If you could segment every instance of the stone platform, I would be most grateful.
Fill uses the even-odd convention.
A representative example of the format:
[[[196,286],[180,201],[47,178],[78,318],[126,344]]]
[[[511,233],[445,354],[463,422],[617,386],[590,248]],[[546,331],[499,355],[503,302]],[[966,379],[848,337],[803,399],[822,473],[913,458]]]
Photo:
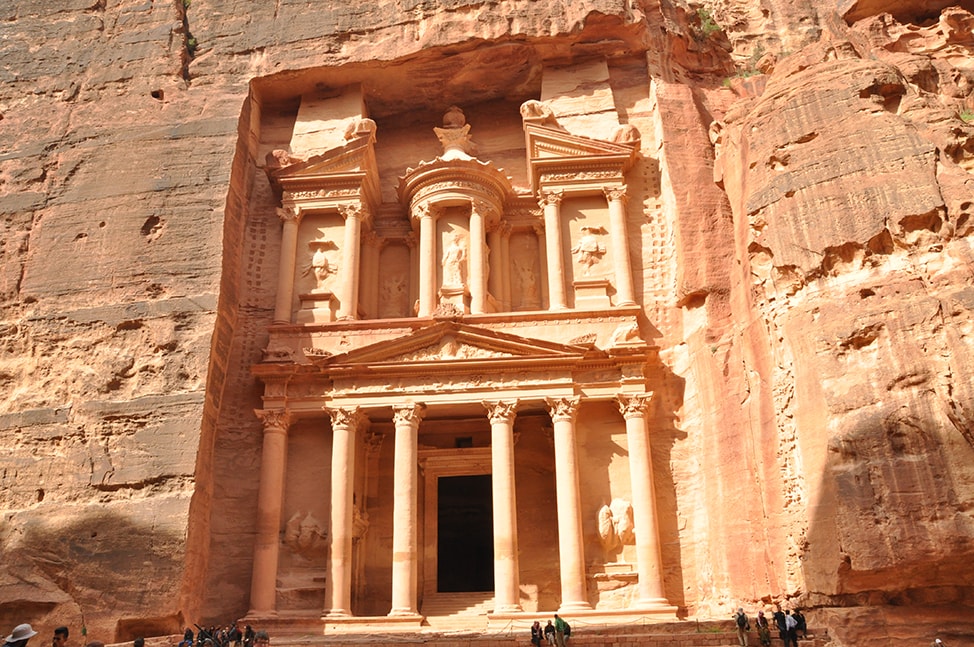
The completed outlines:
[[[301,633],[297,622],[289,627],[264,625],[259,627],[270,632],[272,647],[358,647],[368,644],[421,644],[433,647],[519,647],[529,644],[529,628],[513,625],[502,631],[480,631],[460,630],[446,631],[425,626],[415,631],[384,631],[377,626],[361,633],[351,633],[346,630],[338,633]],[[572,627],[571,646],[579,647],[738,647],[737,632],[732,621],[689,621],[632,623],[627,625],[606,625],[588,624],[576,617],[566,617]],[[810,633],[807,640],[799,640],[799,647],[823,647],[831,641],[826,631]],[[755,631],[749,633],[749,647],[756,647],[760,644]],[[772,647],[781,647],[777,632],[773,631]]]

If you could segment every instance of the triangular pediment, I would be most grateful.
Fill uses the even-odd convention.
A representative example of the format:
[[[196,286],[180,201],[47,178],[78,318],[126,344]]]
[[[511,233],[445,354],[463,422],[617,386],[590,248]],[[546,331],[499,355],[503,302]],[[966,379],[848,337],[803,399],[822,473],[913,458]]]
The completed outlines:
[[[611,142],[572,134],[559,128],[534,124],[525,124],[528,157],[532,160],[558,158],[595,158],[618,157],[620,161],[632,158],[635,153],[635,147],[631,144]]]
[[[281,168],[273,172],[274,179],[285,185],[290,182],[305,180],[318,177],[367,171],[374,167],[374,137],[359,137],[342,146],[336,147],[302,161]]]
[[[429,363],[468,362],[533,360],[568,361],[582,358],[589,349],[581,346],[568,345],[523,337],[454,322],[441,322],[396,339],[384,341],[350,351],[344,354],[331,356],[318,364],[331,369],[364,365],[419,365]]]

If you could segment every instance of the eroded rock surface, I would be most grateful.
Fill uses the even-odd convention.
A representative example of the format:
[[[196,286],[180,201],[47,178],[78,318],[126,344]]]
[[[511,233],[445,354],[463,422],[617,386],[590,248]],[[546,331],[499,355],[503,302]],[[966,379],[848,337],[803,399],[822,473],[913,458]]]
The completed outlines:
[[[693,5],[664,1],[380,3],[254,3],[196,0],[183,2],[12,2],[0,8],[0,218],[0,424],[5,452],[0,462],[0,621],[9,628],[27,618],[47,635],[56,624],[87,625],[90,637],[108,641],[173,632],[194,621],[225,622],[247,612],[254,533],[260,399],[248,367],[260,360],[274,303],[280,222],[253,215],[273,211],[274,197],[260,167],[268,153],[289,147],[301,95],[361,82],[380,130],[399,138],[448,104],[468,105],[486,137],[490,115],[542,94],[543,68],[609,60],[592,79],[611,93],[558,89],[566,128],[607,128],[605,116],[637,127],[642,137],[630,224],[640,300],[669,370],[656,392],[677,415],[654,421],[667,593],[688,615],[723,617],[740,603],[755,609],[773,599],[812,608],[810,617],[843,644],[887,644],[878,634],[905,641],[971,634],[970,625],[944,619],[943,607],[972,604],[974,466],[971,215],[974,208],[974,15],[953,3],[717,1]],[[515,176],[521,140],[488,143]],[[417,159],[438,155],[436,140],[421,140]]]

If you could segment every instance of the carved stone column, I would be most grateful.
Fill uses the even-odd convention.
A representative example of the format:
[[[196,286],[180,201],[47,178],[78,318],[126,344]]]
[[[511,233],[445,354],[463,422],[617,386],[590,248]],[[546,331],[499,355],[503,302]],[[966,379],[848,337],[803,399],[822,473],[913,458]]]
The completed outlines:
[[[258,490],[256,537],[252,576],[249,615],[263,616],[276,614],[276,586],[287,451],[287,437],[290,420],[288,412],[283,409],[254,410],[264,426]]]
[[[418,403],[392,407],[395,429],[394,496],[393,523],[392,607],[389,616],[417,616],[417,582],[418,570],[417,531],[418,427],[426,406]]]
[[[363,207],[358,202],[340,205],[339,210],[345,221],[342,256],[340,301],[337,316],[338,320],[352,320],[357,318],[358,308],[358,295],[360,271],[359,263],[361,236],[361,224],[363,213]]]
[[[487,260],[486,231],[485,220],[491,205],[484,201],[476,200],[472,202],[469,222],[470,274],[468,283],[471,299],[470,309],[472,314],[482,314],[486,312],[487,300]]]
[[[626,425],[633,505],[638,577],[638,598],[635,604],[640,607],[667,605],[663,592],[661,555],[658,534],[658,525],[647,417],[648,407],[653,393],[628,395],[618,395],[617,400]]]
[[[495,600],[494,613],[520,612],[516,498],[515,487],[513,427],[518,401],[483,401],[487,409],[491,427],[492,490]]]
[[[416,207],[420,222],[419,269],[419,302],[418,317],[430,317],[436,306],[436,266],[437,258],[435,240],[435,219],[432,206],[425,203]]]
[[[616,292],[616,306],[629,305],[635,305],[633,281],[630,260],[626,222],[626,201],[627,197],[625,185],[616,187],[604,187],[603,191],[608,201],[608,207],[611,230],[612,253]]]
[[[298,229],[301,217],[300,209],[286,203],[285,206],[277,209],[277,214],[283,223],[281,249],[277,290],[274,315],[274,323],[291,323],[298,234]]]
[[[580,396],[558,398],[546,398],[553,424],[560,568],[561,588],[561,612],[591,609],[586,594],[584,551],[575,427],[575,420],[580,402]]]
[[[549,310],[561,310],[567,308],[566,286],[560,213],[560,206],[563,195],[562,191],[542,191],[540,202],[544,214],[545,239],[549,300]]]
[[[351,615],[351,602],[353,518],[353,503],[356,433],[359,427],[366,419],[357,407],[345,409],[326,409],[331,418],[332,426],[331,492],[328,576],[326,583],[326,599],[325,612],[328,617],[346,617]]]

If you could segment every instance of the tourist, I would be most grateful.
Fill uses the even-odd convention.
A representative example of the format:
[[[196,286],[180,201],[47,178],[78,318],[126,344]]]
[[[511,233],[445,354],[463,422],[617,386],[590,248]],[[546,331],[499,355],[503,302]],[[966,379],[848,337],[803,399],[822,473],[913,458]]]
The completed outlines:
[[[763,610],[759,610],[756,619],[756,626],[759,638],[759,641],[762,647],[769,647],[771,643],[771,638],[769,622]]]
[[[257,631],[255,635],[254,641],[255,647],[269,647],[269,643],[270,641],[268,633],[265,631]]]
[[[787,647],[789,643],[786,620],[786,616],[781,609],[780,604],[775,604],[775,610],[772,615],[779,632],[779,638],[783,641],[784,647]]]
[[[52,643],[54,647],[67,647],[67,642],[69,635],[69,629],[65,625],[55,628]]]
[[[786,636],[788,641],[795,647],[797,647],[797,622],[791,612],[792,611],[788,610],[785,617],[786,625]],[[784,643],[787,647],[788,642]]]
[[[801,634],[801,639],[807,639],[807,624],[805,616],[801,613],[800,609],[795,609],[792,614],[795,619],[797,624],[796,629],[796,634]]]
[[[248,623],[245,627],[243,638],[243,647],[254,647],[255,633],[252,627]]]
[[[747,632],[750,631],[750,626],[748,618],[742,607],[739,607],[734,617],[738,636],[738,640],[741,647],[748,647]]]
[[[145,645],[145,641],[144,637],[138,637],[134,639],[133,643],[133,647],[144,647]]]
[[[187,627],[184,632],[183,639],[180,643],[178,647],[192,647],[194,639],[194,634],[191,628]]]
[[[541,626],[539,621],[535,621],[531,627],[531,643],[536,647],[540,647],[541,643],[544,638],[544,631]]]
[[[551,620],[549,620],[544,630],[544,634],[547,642],[549,646],[555,646],[555,629]]]
[[[569,623],[565,622],[564,635],[564,640],[566,645],[567,645],[571,636],[571,627]]]
[[[556,647],[565,647],[565,628],[567,624],[558,614],[554,614],[554,626]]]
[[[15,627],[11,634],[5,638],[4,647],[26,647],[29,639],[38,633],[32,629],[31,624],[20,624]]]

